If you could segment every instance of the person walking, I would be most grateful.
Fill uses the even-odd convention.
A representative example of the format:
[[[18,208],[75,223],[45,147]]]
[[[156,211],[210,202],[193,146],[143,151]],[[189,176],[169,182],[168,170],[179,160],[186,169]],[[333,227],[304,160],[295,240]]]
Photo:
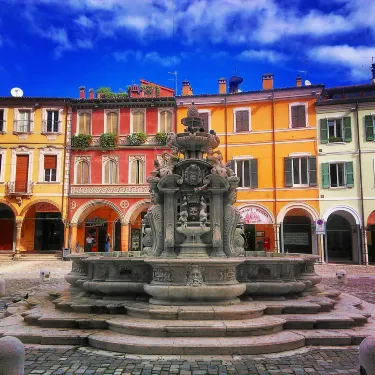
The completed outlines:
[[[106,232],[105,248],[105,252],[110,252],[110,239],[111,241],[109,234],[107,233]]]
[[[93,243],[95,240],[91,233],[89,233],[88,238],[87,236],[86,241],[85,252],[92,252],[92,247]]]

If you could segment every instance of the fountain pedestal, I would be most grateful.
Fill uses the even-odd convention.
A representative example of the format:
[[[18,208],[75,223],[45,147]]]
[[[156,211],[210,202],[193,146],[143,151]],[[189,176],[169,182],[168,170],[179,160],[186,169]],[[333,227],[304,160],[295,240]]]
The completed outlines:
[[[208,258],[207,246],[202,240],[201,236],[205,234],[210,232],[210,228],[205,226],[201,227],[200,223],[192,223],[187,226],[181,226],[176,228],[176,231],[186,236],[186,240],[180,245],[180,253],[177,258],[193,258],[197,257],[202,258]]]

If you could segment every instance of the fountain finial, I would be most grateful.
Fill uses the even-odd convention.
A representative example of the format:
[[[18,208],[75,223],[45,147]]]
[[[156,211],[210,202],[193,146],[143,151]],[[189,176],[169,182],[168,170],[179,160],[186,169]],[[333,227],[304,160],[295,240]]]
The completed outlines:
[[[187,117],[190,118],[199,118],[199,114],[198,109],[194,104],[194,102],[192,102],[192,103],[188,108],[187,113]]]

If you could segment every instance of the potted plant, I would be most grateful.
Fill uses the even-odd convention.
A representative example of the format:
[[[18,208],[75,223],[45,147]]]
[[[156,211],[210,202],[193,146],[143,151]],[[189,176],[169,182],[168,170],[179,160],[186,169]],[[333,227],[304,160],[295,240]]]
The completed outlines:
[[[147,139],[147,135],[145,133],[139,132],[138,133],[134,133],[130,134],[127,136],[127,140],[129,144],[135,146],[140,145],[145,143]]]
[[[92,143],[92,136],[88,134],[79,134],[77,135],[73,135],[71,141],[71,148],[74,150],[86,150]]]
[[[163,132],[159,132],[155,134],[155,140],[157,144],[161,145],[165,145],[167,141],[167,137],[168,137],[167,133]]]
[[[104,133],[100,136],[99,143],[101,148],[104,152],[115,149],[119,144],[119,138],[118,134],[112,133]]]
[[[329,142],[332,143],[339,142],[343,142],[343,139],[340,137],[333,136],[329,137]]]

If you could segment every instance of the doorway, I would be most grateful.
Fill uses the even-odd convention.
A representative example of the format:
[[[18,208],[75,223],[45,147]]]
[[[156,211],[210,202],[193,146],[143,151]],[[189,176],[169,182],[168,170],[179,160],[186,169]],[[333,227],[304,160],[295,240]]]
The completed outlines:
[[[244,240],[245,238],[244,249],[246,251],[256,251],[256,242],[255,229],[255,225],[253,224],[245,224],[244,227]]]
[[[87,226],[86,224],[85,233],[85,245],[86,243],[86,238],[88,238],[90,233],[91,235],[94,239],[92,247],[92,252],[104,252],[105,250],[105,244],[107,229],[107,223],[104,224],[99,226]]]
[[[37,251],[41,251],[45,252],[52,251],[58,251],[62,249],[63,244],[64,228],[63,223],[61,219],[61,213],[57,212],[35,212],[35,225],[34,248]]]
[[[4,204],[0,204],[0,233],[1,231],[0,240],[0,251],[13,251],[13,242],[15,227],[15,217],[13,211],[9,207]]]

